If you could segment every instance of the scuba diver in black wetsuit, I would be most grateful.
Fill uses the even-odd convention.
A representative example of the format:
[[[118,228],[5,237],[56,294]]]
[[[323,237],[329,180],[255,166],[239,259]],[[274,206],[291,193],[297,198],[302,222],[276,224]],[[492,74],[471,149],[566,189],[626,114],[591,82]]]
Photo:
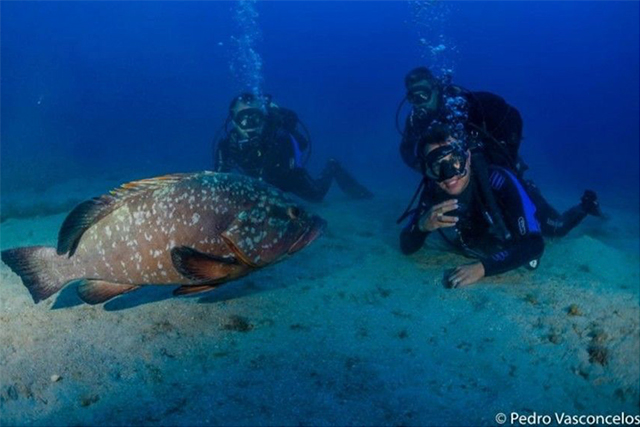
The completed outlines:
[[[291,192],[308,201],[317,202],[322,201],[329,189],[333,179],[348,196],[355,199],[367,199],[373,197],[372,193],[359,183],[334,159],[330,159],[318,179],[313,179],[305,169],[304,164],[310,153],[310,140],[303,125],[304,133],[298,129],[299,119],[294,111],[276,106],[269,98],[261,99],[252,94],[245,93],[233,99],[229,108],[229,115],[223,127],[225,134],[218,142],[214,154],[214,170],[222,172],[237,170],[247,175],[261,179],[285,191]],[[227,129],[230,124],[232,129]]]
[[[407,90],[406,100],[413,106],[405,124],[400,150],[403,161],[413,169],[420,171],[420,163],[417,150],[420,139],[428,127],[436,120],[447,123],[459,123],[462,128],[484,146],[482,150],[484,159],[478,158],[474,164],[483,179],[487,174],[485,163],[504,167],[514,173],[521,181],[537,209],[537,217],[541,225],[542,232],[545,236],[560,237],[565,235],[582,221],[588,214],[603,217],[597,199],[596,193],[590,190],[585,191],[580,203],[561,214],[547,202],[535,184],[530,180],[524,180],[523,175],[527,167],[518,154],[522,136],[522,119],[518,110],[508,104],[499,96],[486,92],[472,92],[458,86],[440,82],[426,67],[419,67],[409,72],[405,78],[405,86]]]
[[[471,166],[477,157],[472,156],[471,149],[475,141],[464,139],[448,125],[436,122],[425,132],[418,145],[418,161],[425,176],[424,185],[417,208],[407,211],[403,217],[410,216],[410,223],[401,231],[400,244],[403,253],[410,254],[419,250],[430,233],[437,232],[458,251],[465,255],[478,259],[475,263],[460,266],[451,272],[446,279],[448,287],[459,287],[471,285],[484,277],[503,273],[521,266],[536,268],[544,249],[540,226],[535,216],[536,208],[514,173],[502,167],[488,166],[488,173],[491,191],[504,229],[500,231],[496,214],[488,211],[484,193],[479,188],[480,177]]]

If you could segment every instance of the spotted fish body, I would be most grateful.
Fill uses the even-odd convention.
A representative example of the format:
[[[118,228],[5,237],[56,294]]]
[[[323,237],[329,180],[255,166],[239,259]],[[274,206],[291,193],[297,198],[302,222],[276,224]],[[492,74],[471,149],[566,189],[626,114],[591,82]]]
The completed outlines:
[[[90,303],[98,303],[146,284],[161,284],[184,285],[175,293],[182,294],[204,291],[278,261],[306,246],[320,235],[325,223],[318,217],[307,213],[278,189],[249,177],[233,174],[204,172],[200,173],[172,175],[129,183],[107,194],[80,204],[65,220],[60,231],[57,249],[42,247],[19,248],[2,252],[2,259],[21,277],[36,301],[47,298],[72,280],[83,280],[78,289],[81,298]]]

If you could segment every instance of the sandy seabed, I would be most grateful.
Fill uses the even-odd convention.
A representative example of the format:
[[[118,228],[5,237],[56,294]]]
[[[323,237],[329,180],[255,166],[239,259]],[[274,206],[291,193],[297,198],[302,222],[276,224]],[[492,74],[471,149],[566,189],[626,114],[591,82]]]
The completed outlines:
[[[540,267],[532,272],[522,269],[483,281],[468,289],[449,290],[442,286],[443,271],[468,260],[440,251],[433,243],[412,257],[399,254],[396,218],[408,200],[396,195],[380,195],[372,201],[350,201],[333,192],[325,203],[311,208],[330,222],[327,232],[317,242],[284,262],[200,296],[173,298],[171,286],[148,287],[95,307],[80,303],[73,285],[36,306],[21,281],[4,263],[0,268],[0,425],[495,425],[495,414],[638,414],[640,410],[640,343],[638,211],[614,210],[606,223],[591,217],[564,239],[548,242]],[[54,246],[65,213],[39,217],[9,218],[1,224],[1,249],[37,244]],[[78,194],[79,200],[104,192],[103,183],[99,192]]]

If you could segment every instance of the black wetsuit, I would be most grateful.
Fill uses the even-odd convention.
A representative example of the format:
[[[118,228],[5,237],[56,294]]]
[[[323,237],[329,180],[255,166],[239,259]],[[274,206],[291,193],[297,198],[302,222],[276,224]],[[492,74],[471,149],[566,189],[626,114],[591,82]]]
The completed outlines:
[[[484,134],[489,135],[506,147],[505,155],[494,150],[490,153],[495,158],[488,159],[490,163],[506,165],[510,163],[520,163],[519,168],[526,168],[517,155],[522,136],[523,123],[519,111],[507,103],[503,98],[488,92],[471,92],[457,86],[449,86],[444,89],[446,97],[460,96],[466,100],[467,119],[465,123],[466,131],[471,134],[480,132],[481,139]],[[417,171],[421,172],[417,149],[420,139],[425,131],[434,120],[444,120],[442,111],[438,111],[431,114],[418,114],[413,109],[406,120],[404,132],[400,147],[400,151],[403,161],[409,166]],[[525,171],[518,171],[518,175]]]
[[[355,197],[366,197],[371,194],[350,176],[336,160],[329,160],[318,179],[312,178],[304,167],[302,157],[310,142],[295,128],[296,116],[293,111],[273,106],[268,111],[265,127],[260,135],[245,141],[236,129],[232,129],[218,142],[214,156],[214,170],[224,172],[235,170],[250,176],[261,179],[285,191],[293,193],[306,200],[314,202],[322,201],[329,189],[334,178],[343,190]]]
[[[547,202],[536,185],[530,180],[524,180],[523,175],[528,167],[517,154],[522,138],[523,121],[518,110],[507,103],[503,98],[488,92],[472,92],[457,86],[448,86],[445,90],[446,96],[462,96],[465,100],[468,114],[465,129],[467,133],[476,135],[480,140],[491,138],[503,147],[503,150],[486,150],[488,163],[508,167],[521,180],[528,194],[537,208],[536,216],[540,223],[543,235],[553,237],[560,237],[565,235],[585,218],[588,213],[579,204],[561,214]],[[442,120],[441,112],[430,114],[417,114],[413,109],[405,124],[405,129],[400,147],[400,151],[403,161],[412,168],[421,172],[417,149],[421,137],[433,120]]]
[[[541,257],[544,249],[540,226],[535,216],[536,208],[519,181],[513,173],[503,168],[491,166],[488,171],[492,190],[506,225],[512,236],[510,240],[503,241],[493,235],[490,225],[483,214],[483,207],[473,174],[469,185],[463,193],[456,197],[448,195],[433,183],[429,182],[422,193],[419,205],[412,215],[408,224],[401,233],[400,244],[403,253],[410,254],[419,250],[430,233],[419,230],[419,220],[434,205],[453,198],[458,200],[459,210],[445,214],[459,217],[455,226],[438,229],[433,233],[438,233],[457,250],[466,255],[477,259],[483,264],[486,276],[496,275],[522,266]]]

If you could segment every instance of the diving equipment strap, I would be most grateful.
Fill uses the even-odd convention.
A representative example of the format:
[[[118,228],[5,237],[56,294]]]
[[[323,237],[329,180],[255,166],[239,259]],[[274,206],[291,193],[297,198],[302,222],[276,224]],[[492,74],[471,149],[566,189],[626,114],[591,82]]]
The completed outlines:
[[[482,153],[472,153],[472,167],[477,178],[476,181],[484,203],[483,215],[492,226],[500,239],[508,242],[512,237],[504,222],[503,217],[500,212],[494,195],[489,183],[488,170],[488,166]]]
[[[396,224],[400,224],[403,220],[413,213],[419,209],[419,208],[412,209],[414,203],[416,199],[426,184],[427,178],[423,177],[412,198],[410,202],[401,216],[397,219]]]

